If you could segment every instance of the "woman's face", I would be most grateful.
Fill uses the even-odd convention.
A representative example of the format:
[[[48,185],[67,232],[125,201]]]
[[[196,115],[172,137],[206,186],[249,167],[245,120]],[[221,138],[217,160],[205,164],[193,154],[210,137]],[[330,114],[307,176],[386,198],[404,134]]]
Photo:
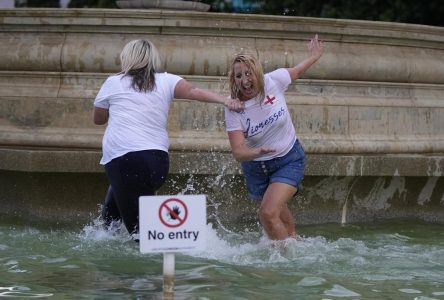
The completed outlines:
[[[233,69],[235,83],[239,92],[238,96],[240,100],[248,100],[254,98],[258,94],[257,85],[257,81],[255,76],[252,72],[251,69],[242,62],[238,62],[234,64]]]

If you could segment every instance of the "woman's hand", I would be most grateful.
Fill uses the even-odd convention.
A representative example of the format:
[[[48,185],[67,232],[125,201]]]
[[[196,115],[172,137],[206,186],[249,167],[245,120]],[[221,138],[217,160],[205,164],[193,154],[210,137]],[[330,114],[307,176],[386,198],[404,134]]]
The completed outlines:
[[[265,154],[271,153],[277,151],[273,148],[265,146],[263,146],[259,148],[255,148],[258,150],[258,155],[256,156],[259,156]]]
[[[226,99],[224,104],[228,109],[232,111],[239,112],[243,111],[245,107],[244,102],[242,102],[238,99]]]
[[[322,55],[323,53],[324,43],[321,39],[320,41],[317,33],[310,41],[308,44],[308,49],[311,53],[311,56],[317,59],[319,59]]]

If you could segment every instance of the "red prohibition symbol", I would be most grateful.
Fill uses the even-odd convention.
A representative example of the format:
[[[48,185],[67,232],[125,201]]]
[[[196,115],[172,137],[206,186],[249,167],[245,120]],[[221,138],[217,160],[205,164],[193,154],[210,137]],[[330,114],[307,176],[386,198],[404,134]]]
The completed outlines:
[[[175,198],[170,198],[165,201],[160,205],[159,210],[159,218],[162,223],[166,226],[171,228],[175,228],[180,226],[184,224],[188,216],[188,211],[187,207],[183,201],[179,199]]]

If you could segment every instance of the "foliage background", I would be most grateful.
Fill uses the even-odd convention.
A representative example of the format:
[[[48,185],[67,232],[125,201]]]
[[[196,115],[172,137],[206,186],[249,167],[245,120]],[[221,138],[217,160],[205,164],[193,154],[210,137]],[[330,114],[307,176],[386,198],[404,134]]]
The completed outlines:
[[[444,0],[428,0],[424,1],[412,0],[278,0],[200,0],[200,1],[211,5],[211,11],[218,12],[228,12],[294,16],[300,16],[326,18],[351,19],[396,22],[420,24],[438,26],[444,26]],[[68,7],[117,8],[114,0],[71,0]],[[59,7],[59,0],[16,0],[16,6],[41,7]]]

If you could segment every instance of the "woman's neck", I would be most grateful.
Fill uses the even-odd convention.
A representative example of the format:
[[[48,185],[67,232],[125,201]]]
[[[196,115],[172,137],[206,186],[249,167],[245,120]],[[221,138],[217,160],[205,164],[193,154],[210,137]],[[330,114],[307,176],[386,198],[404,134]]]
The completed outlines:
[[[259,93],[257,92],[251,97],[247,97],[243,95],[243,94],[239,96],[239,100],[244,102],[247,101],[251,100],[257,97]]]

